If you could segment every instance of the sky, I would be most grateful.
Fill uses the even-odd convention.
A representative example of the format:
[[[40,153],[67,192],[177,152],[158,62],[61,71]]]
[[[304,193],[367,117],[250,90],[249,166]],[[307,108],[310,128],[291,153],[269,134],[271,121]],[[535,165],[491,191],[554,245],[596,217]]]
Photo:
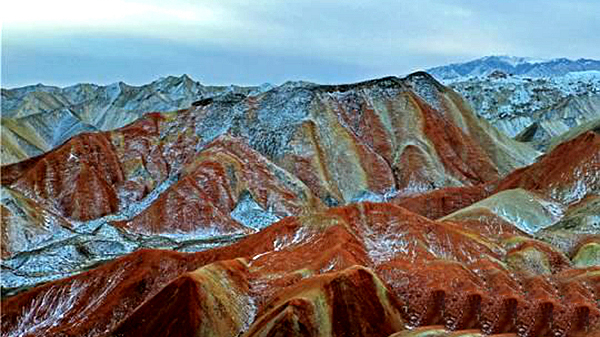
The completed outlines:
[[[322,1],[274,0],[231,1],[227,0],[95,0],[6,0],[0,6],[2,27],[1,62],[1,87],[6,88],[40,83],[62,86],[83,82],[106,84],[122,81],[135,85],[144,84],[163,76],[187,74],[204,84],[223,85],[229,84],[254,85],[265,83],[279,84],[289,80],[306,80],[321,83],[344,83],[391,75],[401,76],[414,71],[455,62],[462,62],[489,55],[508,55],[541,58],[600,58],[600,0],[404,0],[384,1],[368,0]]]

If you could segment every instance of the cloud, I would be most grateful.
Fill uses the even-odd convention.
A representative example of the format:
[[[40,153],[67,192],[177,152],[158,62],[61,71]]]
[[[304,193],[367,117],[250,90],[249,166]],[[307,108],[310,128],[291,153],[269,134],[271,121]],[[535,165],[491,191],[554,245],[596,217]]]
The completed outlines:
[[[2,60],[2,81],[11,85],[24,82],[26,73],[40,63],[70,72],[70,79],[99,78],[102,73],[120,74],[131,81],[141,80],[126,63],[133,59],[154,65],[152,74],[189,69],[195,71],[192,76],[204,78],[208,83],[224,81],[262,83],[302,77],[324,82],[343,82],[352,80],[359,76],[372,77],[391,74],[400,74],[449,62],[456,62],[491,54],[510,54],[542,58],[559,57],[593,57],[600,54],[600,38],[597,34],[597,19],[594,14],[600,12],[600,4],[591,0],[499,1],[456,0],[451,2],[439,0],[345,1],[324,0],[319,2],[294,0],[216,1],[183,0],[161,1],[108,0],[100,2],[67,0],[43,1],[20,0],[8,2],[3,8],[4,26],[2,42],[5,55]],[[74,60],[111,60],[111,62],[80,62],[81,68],[65,67],[57,57],[48,55],[61,55],[67,65]],[[40,69],[39,77],[51,80],[60,76],[54,71]],[[231,68],[239,68],[239,80],[230,75]],[[277,68],[265,66],[265,59],[282,66]],[[281,62],[292,62],[293,66],[287,67]]]
[[[161,76],[172,75],[191,74],[193,78],[207,84],[229,85],[233,83],[246,85],[259,84],[266,82],[279,83],[292,79],[334,83],[337,80],[327,81],[342,74],[352,82],[367,78],[374,73],[373,69],[341,61],[330,61],[313,57],[305,57],[301,55],[291,56],[242,50],[233,50],[215,45],[193,46],[171,42],[165,48],[165,41],[158,39],[117,38],[109,37],[97,37],[92,41],[85,37],[62,40],[58,46],[44,49],[24,47],[10,48],[3,57],[11,66],[2,70],[4,77],[21,79],[14,86],[41,83],[65,86],[78,82],[88,82],[106,84],[122,81],[132,84],[140,84],[147,83]],[[86,52],[68,51],[67,45],[85,46]],[[81,71],[93,68],[97,71]],[[18,75],[12,72],[19,69]]]
[[[217,13],[207,7],[199,5],[187,5],[179,4],[175,7],[169,6],[165,3],[148,3],[126,0],[109,0],[97,1],[63,0],[46,1],[34,0],[9,1],[3,6],[4,16],[4,23],[11,27],[19,28],[24,30],[28,28],[37,29],[43,28],[58,29],[83,28],[87,27],[110,28],[121,28],[154,23],[188,22],[218,24]]]

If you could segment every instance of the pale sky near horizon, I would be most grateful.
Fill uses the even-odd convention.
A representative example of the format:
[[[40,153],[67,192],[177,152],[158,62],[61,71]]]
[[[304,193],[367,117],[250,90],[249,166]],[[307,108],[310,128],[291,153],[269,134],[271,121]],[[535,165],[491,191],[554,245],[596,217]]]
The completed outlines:
[[[460,0],[333,1],[283,1],[125,0],[88,1],[84,0],[6,0],[0,7],[2,27],[1,78],[3,88],[40,83],[63,86],[81,82],[105,84],[121,81],[137,85],[147,83],[161,76],[187,74],[205,84],[242,84],[281,83],[287,80],[307,80],[322,83],[342,83],[390,75],[399,75],[443,64],[466,61],[486,55],[510,55],[540,58],[600,58],[600,0],[504,0],[500,1]]]

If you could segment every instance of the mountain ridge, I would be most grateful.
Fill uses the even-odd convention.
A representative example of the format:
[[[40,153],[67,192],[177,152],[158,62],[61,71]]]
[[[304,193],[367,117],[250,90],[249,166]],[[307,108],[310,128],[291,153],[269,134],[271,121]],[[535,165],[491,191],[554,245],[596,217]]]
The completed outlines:
[[[539,60],[525,57],[503,56],[488,56],[464,62],[461,62],[430,68],[426,70],[441,81],[454,81],[470,77],[487,76],[496,71],[501,71],[507,74],[511,75],[536,78],[543,77],[563,76],[571,72],[576,72],[594,70],[600,71],[600,60],[586,59],[582,58],[575,60],[564,58],[559,58],[547,60]]]

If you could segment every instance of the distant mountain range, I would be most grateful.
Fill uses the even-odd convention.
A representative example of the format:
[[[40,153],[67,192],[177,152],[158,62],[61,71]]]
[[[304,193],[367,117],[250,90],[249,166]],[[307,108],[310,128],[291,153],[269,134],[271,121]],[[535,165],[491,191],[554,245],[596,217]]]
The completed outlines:
[[[548,60],[542,60],[524,57],[504,56],[489,56],[463,63],[457,63],[431,68],[426,71],[439,80],[446,82],[468,77],[486,76],[498,70],[507,74],[529,77],[545,77],[562,76],[572,72],[577,72],[595,70],[600,71],[600,61],[596,60],[586,59],[571,60],[566,58],[560,58]]]
[[[432,68],[428,70],[430,74],[462,95],[470,104],[478,114],[504,133],[521,141],[528,142],[539,150],[545,151],[555,138],[573,128],[585,125],[595,125],[600,119],[600,61],[587,59],[572,60],[564,58],[542,60],[524,57],[504,56],[489,56],[470,61]]]

